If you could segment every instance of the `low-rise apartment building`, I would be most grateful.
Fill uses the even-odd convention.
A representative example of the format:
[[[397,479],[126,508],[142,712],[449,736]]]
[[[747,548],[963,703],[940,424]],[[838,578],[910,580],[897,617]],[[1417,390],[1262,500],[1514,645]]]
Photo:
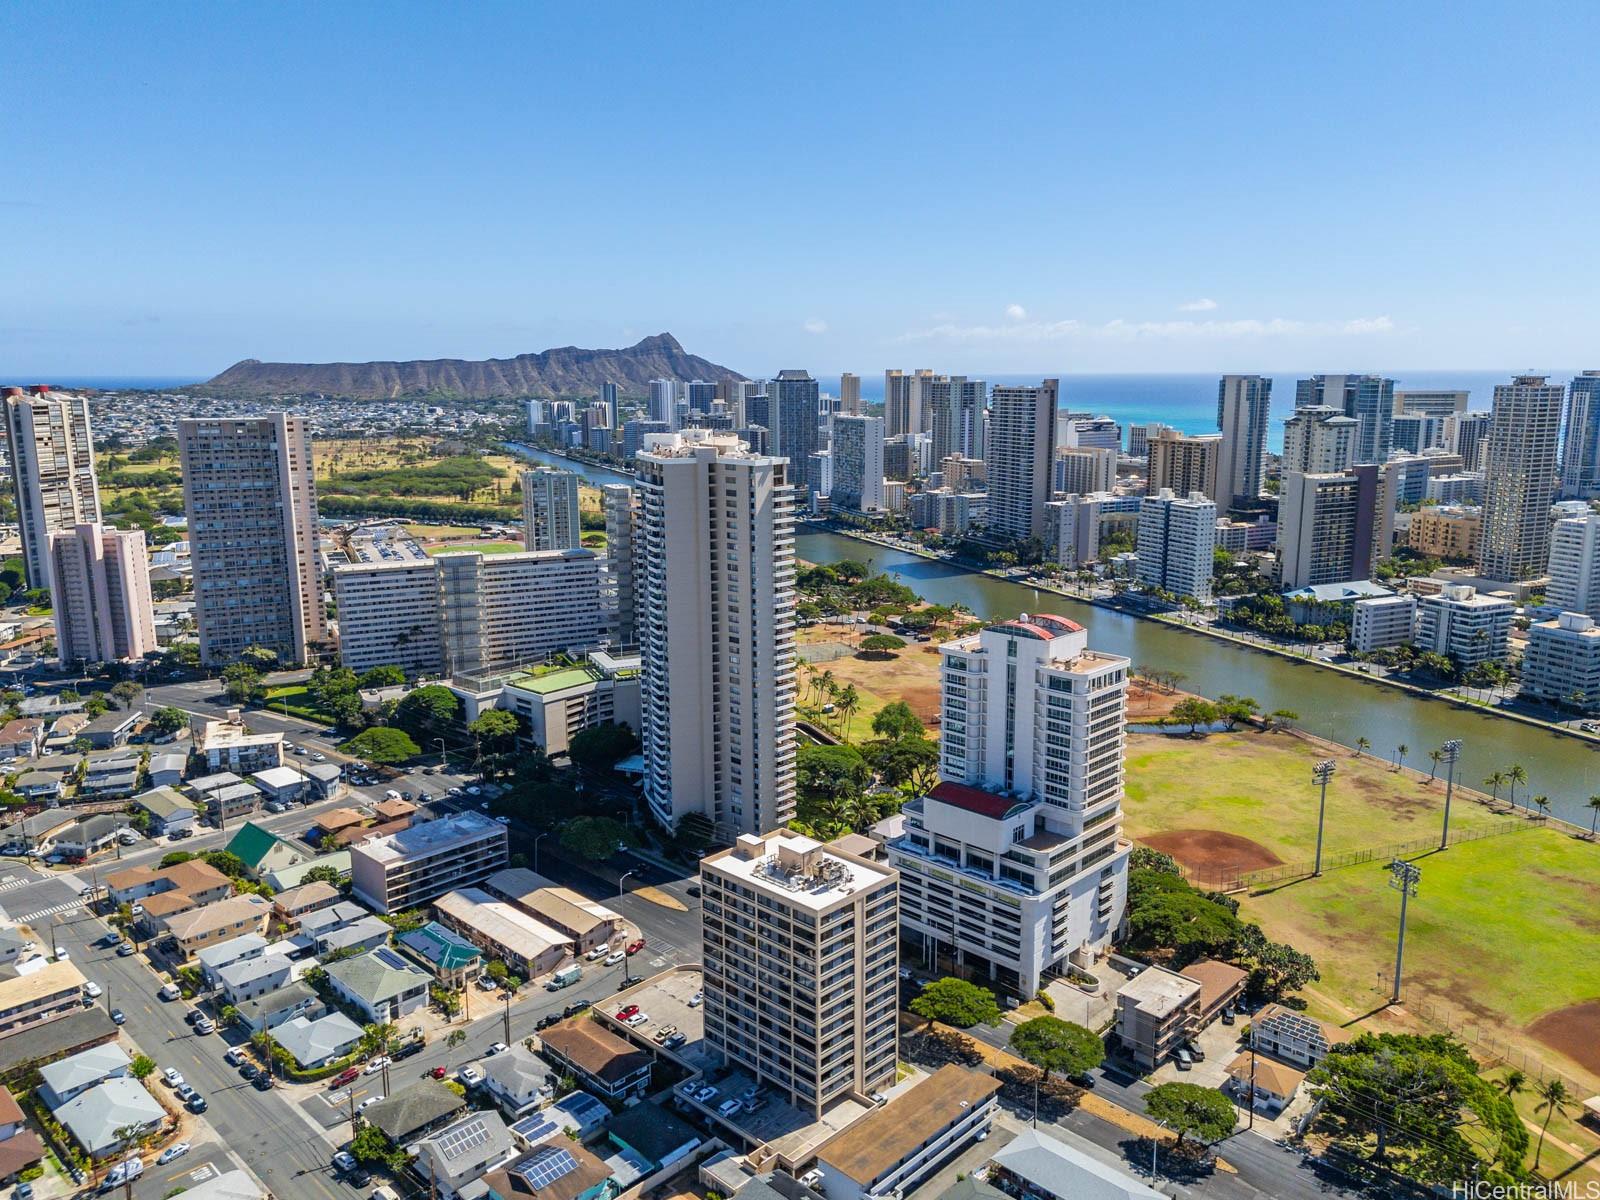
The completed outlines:
[[[1477,562],[1480,550],[1482,531],[1482,508],[1475,505],[1441,505],[1433,507],[1425,507],[1411,514],[1407,534],[1407,546],[1420,554],[1453,562]]]
[[[1382,648],[1409,644],[1415,637],[1417,602],[1415,596],[1396,594],[1364,598],[1353,602],[1350,629],[1350,644],[1357,653],[1369,653]]]
[[[356,898],[378,913],[387,914],[427,904],[449,891],[477,884],[508,863],[507,829],[479,813],[467,811],[358,844],[350,849],[352,889]]]
[[[1504,661],[1509,653],[1509,637],[1515,610],[1515,603],[1508,599],[1481,594],[1470,584],[1453,584],[1445,587],[1436,595],[1421,597],[1418,606],[1416,646],[1419,650],[1448,655],[1464,673],[1483,663]]]
[[[160,921],[159,926],[171,936],[184,961],[191,958],[201,949],[249,933],[264,934],[271,912],[271,904],[260,896],[248,894],[230,898],[170,915]]]
[[[327,964],[326,970],[329,985],[336,994],[359,1010],[369,1023],[394,1022],[427,1004],[430,977],[390,948],[378,948],[366,953]]]
[[[1258,1052],[1307,1069],[1320,1063],[1334,1047],[1349,1040],[1353,1035],[1338,1026],[1330,1025],[1275,1003],[1263,1007],[1250,1020],[1250,1042]]]
[[[31,972],[0,980],[0,1039],[10,1038],[43,1024],[69,1015],[81,1009],[85,977],[71,962],[56,961]]]
[[[564,934],[476,886],[450,892],[436,900],[434,907],[440,923],[460,934],[493,958],[498,958],[525,980],[535,978],[555,969],[572,956],[574,943]]]
[[[205,762],[205,768],[209,773],[228,772],[241,776],[283,765],[282,733],[254,732],[249,729],[240,710],[233,709],[222,720],[196,715],[190,720],[194,754]]]
[[[1528,640],[1521,666],[1521,690],[1523,694],[1552,703],[1564,705],[1586,712],[1600,711],[1600,627],[1591,616],[1563,611],[1555,620],[1536,623],[1528,630]]]
[[[1157,966],[1148,966],[1121,986],[1117,993],[1116,1036],[1124,1051],[1144,1071],[1152,1070],[1169,1056],[1197,1030],[1200,1020],[1202,987],[1199,981]]]
[[[573,737],[584,730],[606,723],[625,724],[637,731],[640,726],[640,675],[642,660],[638,654],[620,656],[598,650],[587,655],[583,664],[515,674],[506,680],[497,705],[523,716],[528,728],[527,741],[554,758],[569,752]]]

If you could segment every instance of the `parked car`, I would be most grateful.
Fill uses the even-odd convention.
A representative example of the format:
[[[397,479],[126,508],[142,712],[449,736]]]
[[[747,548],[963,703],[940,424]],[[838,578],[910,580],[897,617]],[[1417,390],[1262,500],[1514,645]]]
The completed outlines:
[[[344,1174],[354,1170],[358,1164],[356,1159],[349,1152],[340,1150],[334,1154],[331,1161],[332,1168],[337,1173]]]
[[[653,1040],[659,1043],[663,1043],[670,1037],[678,1032],[677,1026],[669,1024],[658,1029],[653,1036]]]
[[[186,1141],[181,1141],[171,1145],[160,1154],[156,1161],[158,1165],[164,1165],[188,1153],[192,1145]]]
[[[371,1075],[379,1072],[385,1067],[391,1065],[393,1059],[385,1055],[380,1055],[370,1060],[363,1069],[363,1074]]]
[[[91,999],[97,998],[103,994],[103,990],[99,984],[93,981],[88,981],[84,987],[84,993]]]
[[[186,1102],[185,1107],[192,1113],[198,1114],[206,1111],[208,1106],[204,1096],[198,1093],[193,1093]]]
[[[1177,1071],[1187,1071],[1191,1069],[1193,1064],[1193,1060],[1186,1049],[1180,1048],[1176,1052],[1175,1058]]]
[[[483,1077],[482,1071],[474,1066],[469,1065],[462,1068],[458,1074],[458,1079],[462,1084],[470,1087],[482,1081]]]
[[[632,956],[646,947],[646,939],[642,936],[626,946],[626,954]]]
[[[249,1062],[245,1062],[240,1066],[239,1071],[241,1076],[245,1081],[253,1083],[261,1073],[260,1068],[253,1063]]]
[[[624,952],[619,950],[608,954],[604,960],[604,966],[613,966],[624,961],[626,956]]]
[[[238,1067],[246,1060],[242,1050],[237,1047],[229,1047],[224,1054],[224,1060],[231,1066]]]
[[[190,1009],[185,1012],[184,1018],[187,1024],[193,1026],[201,1017],[201,1013],[195,1009]]]
[[[123,941],[117,947],[116,952],[117,956],[124,957],[130,956],[136,953],[136,948],[131,942]]]
[[[120,1026],[126,1022],[126,1014],[120,1008],[113,1009],[109,1015],[114,1024]]]
[[[418,1037],[407,1042],[392,1053],[392,1060],[396,1062],[409,1058],[421,1052],[425,1045],[423,1038]]]
[[[596,961],[606,957],[610,952],[610,948],[608,944],[601,944],[590,950],[584,957],[589,961]]]
[[[722,1102],[718,1107],[717,1111],[722,1117],[727,1118],[740,1112],[743,1106],[741,1101],[734,1099],[729,1099]]]
[[[198,1094],[193,1087],[185,1082],[174,1087],[174,1094],[181,1100],[186,1102],[193,1096]]]
[[[703,1004],[703,991],[696,991],[687,1002],[688,1007],[693,1008],[697,1008]]]
[[[687,1035],[681,1031],[672,1034],[661,1043],[665,1049],[674,1050],[685,1044],[687,1040]]]
[[[163,1069],[162,1074],[162,1078],[167,1085],[175,1089],[184,1084],[184,1077],[176,1068],[168,1067]]]
[[[385,1097],[380,1094],[366,1096],[355,1108],[359,1113],[364,1111],[373,1105],[382,1101]]]
[[[358,1068],[350,1067],[341,1072],[330,1081],[330,1088],[334,1090],[344,1087],[358,1079],[361,1073]]]
[[[442,1065],[433,1067],[429,1072],[429,1076],[433,1079],[438,1080],[445,1078],[448,1070]]]
[[[648,1023],[650,1019],[647,1013],[642,1012],[636,1012],[626,1019],[624,1023],[631,1027],[636,1028]]]
[[[510,819],[504,815],[496,815],[492,818],[495,822],[503,826],[508,826],[510,823]]]
[[[485,1053],[485,1057],[492,1056],[507,1051],[508,1047],[505,1042],[497,1041],[490,1044]]]
[[[194,1030],[197,1035],[205,1036],[214,1033],[216,1029],[216,1024],[210,1017],[203,1017],[195,1023]]]
[[[539,1019],[535,1027],[537,1031],[541,1031],[559,1023],[563,1019],[560,1014],[554,1013],[549,1013]]]
[[[586,1010],[592,1006],[592,1001],[586,1000],[580,1000],[567,1005],[563,1012],[563,1018],[570,1017]]]
[[[271,1090],[275,1084],[272,1077],[267,1071],[260,1071],[251,1082],[256,1089],[262,1091]]]
[[[707,1085],[703,1085],[695,1092],[694,1099],[698,1102],[704,1104],[715,1098],[718,1094],[718,1090],[715,1086]]]

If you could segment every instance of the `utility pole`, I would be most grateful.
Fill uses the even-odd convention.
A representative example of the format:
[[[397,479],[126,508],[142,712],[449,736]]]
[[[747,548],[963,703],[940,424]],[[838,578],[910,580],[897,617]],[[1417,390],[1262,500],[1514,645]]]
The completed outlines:
[[[1320,786],[1319,812],[1313,877],[1320,877],[1322,869],[1327,784],[1337,770],[1333,760],[1323,760],[1313,766],[1313,781]]]
[[[509,1046],[511,1042],[511,1027],[510,1008],[511,994],[508,990],[503,993],[504,1006],[503,1015],[504,1042]]]
[[[1458,739],[1453,739],[1444,743],[1441,748],[1443,761],[1447,764],[1447,785],[1440,850],[1447,849],[1452,796],[1454,771],[1463,743]]]
[[[357,1114],[355,1105],[353,1085],[347,1088],[347,1098],[349,1105],[349,1117],[351,1129],[352,1140],[357,1133]]]
[[[1421,872],[1419,867],[1398,858],[1390,863],[1391,878],[1390,887],[1401,894],[1399,931],[1391,1000],[1390,1004],[1398,1004],[1400,1000],[1408,899],[1417,893]]]

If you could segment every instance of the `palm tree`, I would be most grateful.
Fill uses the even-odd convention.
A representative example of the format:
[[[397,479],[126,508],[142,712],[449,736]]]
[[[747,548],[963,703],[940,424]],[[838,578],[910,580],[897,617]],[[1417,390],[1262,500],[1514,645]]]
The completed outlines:
[[[467,1038],[466,1032],[460,1029],[454,1029],[447,1037],[445,1041],[447,1049],[447,1070],[454,1050],[466,1042]]]
[[[1365,751],[1370,750],[1371,746],[1370,740],[1366,736],[1361,736],[1356,739],[1356,752],[1355,757],[1359,758]]]
[[[1396,750],[1395,767],[1397,771],[1403,770],[1404,761],[1409,749],[1408,744],[1403,743],[1396,745]]]
[[[1512,1069],[1499,1084],[1507,1098],[1513,1098],[1525,1089],[1527,1082],[1527,1078],[1524,1072],[1518,1069]]]
[[[1541,819],[1547,817],[1550,809],[1550,802],[1548,797],[1544,795],[1535,795],[1530,802],[1530,807],[1536,808],[1540,811]]]
[[[1515,797],[1515,788],[1518,783],[1524,784],[1528,783],[1528,776],[1525,768],[1520,764],[1512,764],[1507,771],[1507,779],[1511,786],[1509,799],[1513,810],[1516,806]]]
[[[843,818],[855,832],[862,833],[878,820],[878,806],[876,800],[864,793],[859,793],[850,797],[843,806]]]
[[[848,738],[848,731],[851,719],[860,706],[860,696],[854,684],[848,684],[839,696],[838,707],[844,736]]]
[[[1597,839],[1597,824],[1600,824],[1600,795],[1591,795],[1586,802],[1592,813],[1590,837],[1591,842]]]
[[[1498,801],[1498,788],[1505,785],[1507,778],[1506,774],[1500,770],[1496,770],[1484,779],[1484,786],[1491,786],[1492,801]],[[1435,755],[1439,754],[1436,750]]]
[[[1541,1128],[1539,1141],[1533,1166],[1536,1171],[1539,1167],[1542,1149],[1550,1120],[1558,1112],[1565,1111],[1571,1097],[1565,1084],[1559,1079],[1549,1079],[1541,1082],[1536,1091],[1541,1100],[1535,1107],[1535,1112],[1544,1112],[1545,1116]]]
[[[1429,781],[1431,783],[1435,781],[1437,769],[1443,758],[1443,754],[1442,750],[1436,748],[1429,751],[1428,756],[1431,762]]]

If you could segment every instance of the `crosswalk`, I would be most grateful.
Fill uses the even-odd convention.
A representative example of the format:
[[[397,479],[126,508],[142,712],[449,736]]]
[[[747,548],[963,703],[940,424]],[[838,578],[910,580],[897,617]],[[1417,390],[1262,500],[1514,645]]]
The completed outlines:
[[[0,893],[8,892],[40,881],[36,877],[8,875],[0,878]]]
[[[22,924],[35,922],[51,916],[77,909],[82,903],[77,899],[30,913],[17,916],[12,919]]]

